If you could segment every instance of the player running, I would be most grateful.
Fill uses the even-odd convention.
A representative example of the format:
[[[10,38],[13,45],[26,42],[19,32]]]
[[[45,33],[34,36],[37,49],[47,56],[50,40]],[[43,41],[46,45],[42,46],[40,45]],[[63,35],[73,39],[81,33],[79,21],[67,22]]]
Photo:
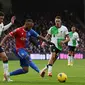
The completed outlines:
[[[68,49],[69,47],[68,56],[68,66],[73,66],[73,59],[75,52],[75,48],[78,47],[79,43],[79,34],[77,32],[77,28],[74,24],[71,29],[71,32],[69,32],[70,40],[68,43]]]
[[[66,43],[70,40],[68,34],[68,29],[64,26],[62,24],[61,17],[60,16],[56,16],[55,19],[55,25],[49,28],[51,29],[48,30],[48,34],[46,35],[46,39],[52,38],[51,39],[51,43],[52,41],[55,45],[56,46],[52,46],[51,49],[51,57],[48,62],[47,66],[46,66],[42,69],[41,74],[42,76],[43,72],[45,72],[48,68],[48,76],[52,76],[52,67],[56,60],[57,58],[55,57],[59,55],[58,54],[62,51],[62,47],[64,43]],[[42,45],[43,46],[46,44],[43,42]]]
[[[4,13],[0,11],[0,39],[1,39],[2,32],[6,31],[9,27],[10,29],[10,27],[13,23],[14,25],[15,17],[14,15],[11,19],[11,22],[8,24],[4,26],[3,22],[4,20],[5,14]],[[1,45],[0,46],[0,58],[1,58],[3,62],[3,66],[4,72],[6,75],[8,72],[9,67],[8,66],[8,58]],[[0,40],[0,41],[1,41],[2,40]],[[10,79],[9,80],[10,82]]]
[[[27,19],[25,22],[24,26],[18,28],[11,32],[6,36],[3,38],[5,39],[3,39],[1,44],[3,45],[5,41],[11,37],[15,38],[16,43],[16,47],[14,51],[14,53],[18,56],[20,60],[20,64],[22,68],[20,69],[18,69],[14,71],[4,75],[6,80],[10,79],[9,78],[9,76],[11,76],[23,74],[27,73],[28,71],[29,66],[30,66],[39,73],[40,73],[40,71],[37,66],[33,63],[30,56],[29,55],[28,51],[25,49],[28,48],[29,43],[28,45],[29,39],[32,35],[33,36],[41,39],[45,41],[50,44],[52,43],[48,41],[41,36],[32,29],[34,25],[33,20],[31,19]],[[44,71],[41,76],[43,77],[44,73]]]

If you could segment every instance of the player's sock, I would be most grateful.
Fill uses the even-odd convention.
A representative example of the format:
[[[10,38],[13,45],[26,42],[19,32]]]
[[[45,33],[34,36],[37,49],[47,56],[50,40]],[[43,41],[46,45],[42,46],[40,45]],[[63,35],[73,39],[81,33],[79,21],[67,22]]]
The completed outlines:
[[[73,56],[71,56],[71,66],[73,66]]]
[[[48,64],[48,73],[52,73],[52,64]]]
[[[4,73],[6,73],[7,75],[9,67],[8,64],[8,60],[4,61],[3,60],[3,65]]]
[[[68,55],[68,65],[72,64],[71,63],[71,57],[72,56]]]
[[[27,73],[29,71],[26,71],[22,69],[17,69],[19,70],[16,70],[12,72],[10,72],[10,76],[23,74]]]
[[[48,76],[52,77],[52,64],[49,64],[48,67]]]
[[[29,65],[31,65],[29,66],[35,70],[35,71],[39,73],[40,71],[38,67],[31,61],[30,61]]]

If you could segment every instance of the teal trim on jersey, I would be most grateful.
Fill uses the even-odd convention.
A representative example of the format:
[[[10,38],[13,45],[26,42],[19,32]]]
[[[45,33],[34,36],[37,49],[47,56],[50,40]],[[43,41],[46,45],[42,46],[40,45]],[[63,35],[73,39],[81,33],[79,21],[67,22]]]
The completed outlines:
[[[58,49],[61,50],[62,50],[62,46],[60,44],[61,41],[63,41],[63,39],[57,39]]]
[[[76,40],[72,40],[73,44],[73,46],[76,46]]]
[[[73,34],[73,32],[69,32],[69,37],[72,38]]]
[[[53,26],[51,30],[51,33],[54,37],[57,33],[58,35],[58,28],[55,26]]]
[[[72,40],[73,47],[74,46],[76,46],[76,40]],[[69,35],[71,39],[73,36],[73,32],[69,32]]]

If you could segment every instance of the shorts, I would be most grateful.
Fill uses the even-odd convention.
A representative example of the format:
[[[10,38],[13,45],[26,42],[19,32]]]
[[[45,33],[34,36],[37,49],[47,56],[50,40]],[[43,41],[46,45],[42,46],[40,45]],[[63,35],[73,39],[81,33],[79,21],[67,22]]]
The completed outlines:
[[[60,50],[56,47],[55,46],[51,46],[51,52],[56,52],[56,54],[61,52],[61,50]]]
[[[29,65],[29,61],[30,63],[31,59],[28,52],[26,50],[22,48],[18,49],[18,53],[15,48],[13,51],[13,52],[20,60],[20,66],[23,67],[28,67]],[[28,58],[28,59],[27,60],[27,58]]]
[[[4,50],[2,46],[0,46],[0,53],[4,52]]]
[[[69,51],[75,51],[75,48],[77,47],[73,46],[68,46]]]

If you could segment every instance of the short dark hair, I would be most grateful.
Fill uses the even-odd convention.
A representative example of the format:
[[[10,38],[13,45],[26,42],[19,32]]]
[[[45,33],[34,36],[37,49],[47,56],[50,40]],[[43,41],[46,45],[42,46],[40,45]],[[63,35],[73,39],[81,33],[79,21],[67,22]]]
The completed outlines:
[[[77,30],[78,26],[76,24],[72,24],[72,27],[75,27]]]
[[[75,29],[78,33],[78,26],[75,24],[74,24],[71,26],[76,28]]]
[[[31,19],[26,19],[25,22],[32,22],[33,24],[33,20]]]
[[[5,16],[5,15],[1,10],[0,12],[0,16]]]

